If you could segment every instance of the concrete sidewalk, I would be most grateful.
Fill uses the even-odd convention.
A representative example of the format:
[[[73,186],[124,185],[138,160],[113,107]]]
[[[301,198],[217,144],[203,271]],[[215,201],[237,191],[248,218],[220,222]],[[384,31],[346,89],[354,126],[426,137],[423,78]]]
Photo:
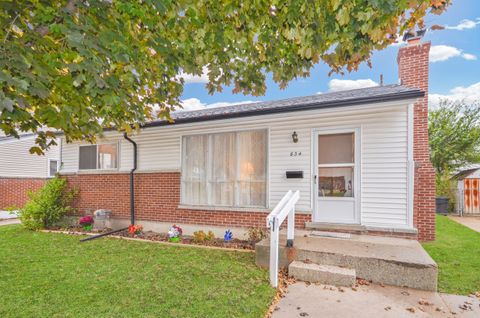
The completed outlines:
[[[474,296],[469,297],[463,296],[443,294],[389,286],[369,285],[364,285],[354,288],[341,288],[325,285],[306,284],[300,281],[289,286],[287,294],[281,300],[273,314],[273,318],[313,317],[326,318],[332,317],[351,318],[370,318],[389,317],[393,318],[410,317],[447,317],[476,318],[480,317],[480,299]]]
[[[456,216],[449,216],[449,218],[475,231],[480,232],[480,217],[466,216],[462,217]]]
[[[21,223],[20,220],[16,219],[8,219],[4,220],[0,220],[0,226],[14,224],[19,224]]]
[[[8,211],[0,210],[0,220],[11,219],[16,219],[17,217],[17,215],[13,214]]]

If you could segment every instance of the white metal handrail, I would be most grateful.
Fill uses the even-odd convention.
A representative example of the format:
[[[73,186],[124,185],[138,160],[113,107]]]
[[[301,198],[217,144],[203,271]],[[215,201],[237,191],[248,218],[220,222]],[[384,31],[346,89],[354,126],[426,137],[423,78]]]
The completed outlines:
[[[293,192],[289,190],[272,211],[266,218],[267,226],[270,230],[270,276],[270,282],[272,286],[276,288],[278,285],[278,265],[279,243],[279,236],[280,226],[288,215],[287,232],[287,247],[293,247],[295,218],[295,206],[300,197],[300,191]]]

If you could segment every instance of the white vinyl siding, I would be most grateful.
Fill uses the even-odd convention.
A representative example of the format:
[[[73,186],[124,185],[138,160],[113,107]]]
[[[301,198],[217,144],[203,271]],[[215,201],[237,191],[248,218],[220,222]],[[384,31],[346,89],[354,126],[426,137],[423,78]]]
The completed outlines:
[[[59,146],[52,146],[44,155],[30,154],[29,149],[35,145],[35,136],[27,136],[20,139],[12,139],[0,141],[0,177],[37,178],[45,178],[49,177],[49,159],[59,160]]]
[[[312,195],[313,188],[312,177],[315,173],[312,169],[313,129],[344,129],[359,128],[361,144],[360,151],[360,201],[361,225],[398,228],[408,228],[407,189],[407,105],[414,100],[391,103],[380,103],[370,105],[285,113],[166,126],[152,127],[142,130],[131,138],[138,143],[138,172],[154,172],[181,171],[181,145],[182,135],[201,134],[259,129],[268,129],[267,205],[270,209],[274,207],[289,189],[300,190],[300,199],[297,205],[297,212],[311,212],[313,204]],[[126,172],[132,168],[132,148],[119,133],[107,132],[105,140],[120,140],[120,161],[119,170]],[[63,144],[63,173],[78,173],[78,144]],[[286,179],[285,171],[304,171],[304,179]],[[292,137],[293,130],[298,133],[298,142],[293,144]]]

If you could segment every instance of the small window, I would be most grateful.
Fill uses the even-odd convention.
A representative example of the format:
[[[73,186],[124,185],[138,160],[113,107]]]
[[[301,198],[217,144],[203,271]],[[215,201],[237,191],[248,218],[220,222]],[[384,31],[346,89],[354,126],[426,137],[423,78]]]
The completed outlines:
[[[118,166],[118,151],[117,144],[103,144],[99,145],[88,145],[79,147],[79,170],[91,170],[100,169],[98,170],[116,169]]]
[[[58,160],[49,159],[49,177],[54,177],[56,173],[57,173],[59,169]]]

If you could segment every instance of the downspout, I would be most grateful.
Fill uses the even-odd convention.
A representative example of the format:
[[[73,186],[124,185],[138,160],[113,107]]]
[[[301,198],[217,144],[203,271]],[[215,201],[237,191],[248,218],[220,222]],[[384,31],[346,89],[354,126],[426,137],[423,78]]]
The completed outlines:
[[[132,139],[131,140],[125,132],[123,137],[133,145],[134,155],[133,159],[134,159],[133,167],[130,171],[130,210],[131,224],[134,225],[135,221],[135,212],[134,197],[135,199],[134,190],[134,173],[137,168],[137,145]],[[81,239],[80,242],[90,241],[91,240],[110,235],[116,233],[121,232],[128,229],[128,227],[96,235]]]
[[[137,168],[137,144],[132,139],[128,137],[127,133],[124,133],[124,139],[125,139],[130,142],[133,146],[133,167],[130,171],[130,214],[131,222],[130,222],[133,226],[135,223],[135,205],[134,201],[135,197],[134,188],[134,173]]]

